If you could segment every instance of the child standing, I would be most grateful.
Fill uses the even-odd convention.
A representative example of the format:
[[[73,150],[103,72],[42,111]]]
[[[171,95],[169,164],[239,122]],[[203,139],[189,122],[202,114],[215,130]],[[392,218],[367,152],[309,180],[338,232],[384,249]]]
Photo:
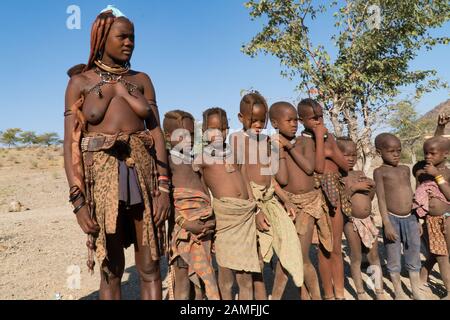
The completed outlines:
[[[314,135],[296,137],[298,126],[298,116],[295,107],[287,102],[277,102],[272,105],[269,113],[272,126],[279,131],[278,141],[280,145],[280,166],[275,178],[283,189],[285,195],[281,199],[286,204],[292,203],[294,207],[296,231],[301,244],[303,262],[304,284],[301,289],[301,299],[321,300],[319,284],[317,274],[309,256],[310,245],[312,241],[314,226],[318,227],[321,250],[331,251],[333,244],[331,223],[323,196],[320,190],[316,188],[314,177],[315,164],[324,160],[324,136],[327,130],[322,126],[318,126],[309,119],[304,122],[305,128],[310,128]],[[275,275],[273,299],[281,299],[287,280],[287,276],[280,264],[278,264]]]
[[[215,273],[212,265],[211,252],[211,244],[212,236],[215,226],[215,222],[209,196],[199,174],[193,171],[191,153],[193,145],[194,125],[194,119],[191,114],[180,110],[174,110],[165,114],[163,124],[166,140],[170,142],[171,149],[168,156],[172,177],[175,214],[172,234],[170,264],[175,269],[175,282],[174,299],[179,300],[188,300],[190,296],[191,282],[195,285],[197,292],[201,292],[200,288],[204,287],[206,295],[209,300],[216,300],[220,299]],[[197,296],[200,300],[202,297]]]
[[[259,93],[250,93],[241,98],[239,119],[243,126],[238,146],[243,155],[243,162],[242,169],[250,184],[253,195],[260,210],[256,217],[256,224],[258,231],[258,241],[260,252],[265,263],[270,262],[275,251],[284,271],[292,275],[295,285],[301,287],[303,283],[303,264],[300,244],[293,222],[280,202],[276,199],[275,194],[284,195],[281,189],[274,181],[270,166],[270,161],[263,161],[263,159],[275,161],[279,160],[271,158],[274,154],[270,154],[269,137],[260,133],[266,126],[268,115],[268,107],[264,98]],[[279,291],[279,283],[275,281],[273,292]],[[255,295],[258,294],[257,286],[259,282],[255,282]],[[273,300],[279,297],[272,295]]]
[[[365,176],[364,172],[353,170],[357,160],[357,145],[349,138],[341,137],[337,139],[337,143],[344,156],[348,162],[349,171],[347,176],[343,178],[348,193],[351,198],[352,210],[352,216],[345,219],[344,231],[350,247],[351,269],[352,278],[356,288],[358,300],[367,300],[368,298],[363,286],[361,271],[362,251],[367,252],[367,258],[373,270],[375,278],[375,291],[377,300],[384,300],[383,278],[378,251],[378,243],[377,238],[379,233],[374,223],[371,208],[372,201],[375,194],[375,184],[373,180]]]
[[[408,271],[413,295],[415,299],[421,299],[419,288],[420,282],[419,271],[421,266],[420,259],[420,232],[421,228],[416,215],[412,212],[413,194],[410,178],[410,168],[404,165],[399,165],[401,150],[401,142],[397,137],[389,133],[382,133],[377,136],[375,140],[375,145],[377,152],[381,157],[383,161],[382,165],[374,170],[374,178],[376,185],[376,192],[384,230],[384,243],[386,248],[387,260],[387,268],[394,287],[395,295],[395,299],[399,300],[408,298],[402,290],[400,274],[401,268],[401,251],[403,245],[403,252],[405,260],[405,266]]]
[[[236,274],[236,278],[239,289],[239,300],[253,300],[253,280],[252,273],[262,273],[258,257],[256,227],[255,221],[256,203],[253,199],[248,183],[233,160],[233,155],[229,146],[225,143],[228,129],[228,122],[225,111],[220,108],[209,108],[203,114],[203,127],[204,135],[209,145],[203,149],[202,160],[199,164],[195,160],[196,169],[201,170],[206,184],[213,196],[213,208],[216,219],[215,252],[217,262],[219,266],[219,287],[223,300],[232,300],[233,270]]]
[[[329,134],[324,126],[323,119],[323,111],[321,105],[313,99],[303,99],[298,106],[298,112],[300,121],[305,125],[305,129],[302,133],[303,136],[309,136],[314,138],[316,142],[316,152],[322,152],[319,148],[323,148],[323,157],[316,157],[315,169],[317,181],[321,188],[328,206],[328,210],[331,222],[332,231],[333,245],[331,252],[324,250],[319,250],[319,269],[324,291],[325,299],[335,299],[344,300],[344,273],[342,253],[342,240],[344,215],[350,218],[351,214],[351,205],[350,200],[345,190],[341,172],[348,173],[348,164],[339,148],[333,135]],[[323,147],[320,147],[318,141],[323,138]],[[319,130],[321,131],[321,137],[316,135]],[[316,128],[312,132],[310,128]]]
[[[415,208],[418,216],[424,218],[426,227],[424,231],[424,236],[429,255],[422,269],[426,269],[427,264],[433,266],[437,260],[443,282],[447,290],[447,296],[443,299],[449,299],[450,277],[449,253],[448,248],[449,244],[447,232],[450,220],[448,217],[450,210],[450,187],[449,183],[450,171],[445,164],[450,147],[450,141],[446,138],[439,136],[426,140],[423,147],[424,151],[425,161],[421,161],[415,165],[414,170],[418,185],[414,197],[414,201],[413,208]],[[424,281],[428,277],[424,276]]]

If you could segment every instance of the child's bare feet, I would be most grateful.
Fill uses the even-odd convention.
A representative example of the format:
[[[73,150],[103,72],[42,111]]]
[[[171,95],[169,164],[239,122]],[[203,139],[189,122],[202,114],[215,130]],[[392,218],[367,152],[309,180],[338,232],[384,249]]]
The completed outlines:
[[[379,291],[381,292],[376,292],[376,300],[385,300],[387,299],[385,294],[384,291]]]
[[[360,300],[370,300],[370,298],[366,292],[364,291],[362,292],[358,292],[357,295],[357,299]]]
[[[421,282],[420,286],[419,287],[420,290],[423,294],[427,294],[432,293],[432,292],[428,283],[429,282]]]
[[[410,281],[411,285],[411,292],[412,290],[414,300],[423,300],[423,298],[420,287],[421,287],[420,275],[419,272],[414,272],[410,271],[409,274]]]
[[[395,298],[395,300],[410,300],[410,298],[403,292],[399,292],[401,293],[396,293]]]

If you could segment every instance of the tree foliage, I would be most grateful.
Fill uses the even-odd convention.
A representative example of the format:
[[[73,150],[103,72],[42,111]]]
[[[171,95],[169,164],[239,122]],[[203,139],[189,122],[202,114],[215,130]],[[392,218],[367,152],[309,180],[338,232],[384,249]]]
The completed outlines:
[[[432,134],[436,125],[436,119],[430,118],[420,117],[416,111],[413,102],[406,100],[399,102],[391,107],[392,112],[388,121],[388,123],[393,129],[393,133],[398,136],[402,143],[402,159],[415,164],[417,158],[423,158],[423,144],[427,135]]]
[[[243,52],[253,57],[261,53],[273,55],[278,58],[283,66],[282,74],[297,81],[299,90],[308,94],[316,92],[316,98],[322,102],[337,135],[348,134],[357,144],[364,162],[373,155],[372,134],[374,128],[386,115],[389,105],[398,94],[402,86],[414,85],[418,97],[423,93],[445,85],[436,76],[436,70],[410,70],[410,63],[422,48],[429,50],[438,44],[448,44],[450,38],[433,36],[430,31],[443,25],[450,17],[450,3],[446,0],[427,1],[417,0],[380,0],[372,1],[360,0],[332,1],[327,5],[319,4],[313,0],[251,0],[246,3],[252,19],[263,19],[264,23],[262,30],[247,44],[242,47]],[[334,10],[335,24],[335,31],[327,47],[323,44],[314,44],[310,34],[310,28],[321,28],[317,23],[317,18],[329,10]],[[331,45],[337,53],[331,56]]]
[[[7,145],[8,145],[8,147],[14,146],[18,143],[20,142],[20,137],[17,135],[19,134],[23,131],[22,130],[18,128],[12,128],[8,129],[3,132],[2,133],[0,137],[0,143]]]
[[[24,144],[29,146],[30,145],[37,144],[37,136],[35,132],[33,131],[24,131],[20,133],[20,142]]]
[[[57,133],[51,132],[45,133],[38,135],[33,131],[22,131],[22,129],[16,128],[7,129],[3,132],[0,131],[0,143],[9,146],[7,147],[15,146],[19,144],[28,145],[39,145],[48,146],[60,144],[62,143],[62,141]]]
[[[37,138],[36,140],[38,144],[43,145],[49,146],[61,143],[61,142],[57,133],[53,132],[49,132],[51,133],[45,133],[41,135],[37,136]]]

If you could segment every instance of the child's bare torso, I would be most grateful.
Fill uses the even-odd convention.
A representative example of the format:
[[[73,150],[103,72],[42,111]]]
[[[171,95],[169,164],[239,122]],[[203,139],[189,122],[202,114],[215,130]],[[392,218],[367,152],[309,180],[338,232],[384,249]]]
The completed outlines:
[[[441,216],[447,212],[450,212],[450,205],[433,196],[429,196],[429,209],[428,214],[432,216]],[[442,173],[448,184],[450,181],[450,170],[446,167],[442,172]],[[424,174],[424,170],[422,169],[417,172],[417,176]]]
[[[351,198],[352,210],[352,216],[356,218],[363,219],[368,217],[371,213],[372,208],[371,203],[375,193],[375,188],[372,188],[370,192],[359,191],[353,194]],[[351,188],[355,184],[359,182],[360,178],[368,179],[362,171],[349,171],[348,176],[344,178],[345,183],[347,188]]]
[[[187,188],[204,192],[207,193],[201,181],[199,174],[193,170],[192,165],[183,163],[179,164],[175,164],[170,155],[169,160],[170,167],[172,174],[172,183],[175,188]]]
[[[286,161],[287,168],[289,175],[288,183],[283,189],[291,193],[296,194],[300,194],[307,193],[315,189],[315,184],[314,175],[307,175],[304,170],[302,170],[289,154],[287,154]],[[303,155],[309,154],[314,157],[315,153],[315,144],[312,138],[300,136],[301,137],[297,137],[297,143],[293,148],[300,149]]]
[[[269,186],[271,182],[272,175],[270,173],[270,154],[268,141],[268,137],[265,137],[264,141],[260,143],[250,143],[250,138],[245,136],[244,163],[245,169],[249,180],[259,185],[265,186]]]
[[[205,183],[210,190],[214,198],[219,199],[223,197],[229,197],[243,199],[249,199],[248,191],[245,185],[241,172],[236,164],[227,165],[223,163],[203,165],[203,175]]]
[[[410,179],[410,168],[404,165],[401,165],[394,167],[383,165],[376,169],[376,170],[381,172],[384,190],[386,205],[388,212],[398,215],[403,216],[407,215],[411,213],[412,207],[413,192]]]

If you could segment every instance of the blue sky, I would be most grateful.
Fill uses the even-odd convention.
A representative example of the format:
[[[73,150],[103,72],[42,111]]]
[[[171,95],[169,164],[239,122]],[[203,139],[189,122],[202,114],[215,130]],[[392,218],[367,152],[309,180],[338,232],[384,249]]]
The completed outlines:
[[[279,61],[271,57],[259,56],[253,59],[241,53],[240,48],[260,30],[261,22],[251,21],[242,0],[183,0],[119,1],[50,0],[32,1],[17,0],[4,5],[0,36],[3,41],[0,58],[3,63],[3,76],[0,81],[1,104],[0,130],[13,127],[42,132],[54,131],[63,136],[63,122],[64,94],[68,79],[65,71],[74,64],[86,62],[89,52],[90,27],[95,17],[107,4],[116,4],[135,24],[136,46],[132,61],[133,69],[147,72],[154,82],[161,114],[176,108],[188,110],[199,120],[203,109],[213,106],[220,106],[227,110],[233,128],[239,127],[237,117],[241,89],[254,88],[261,92],[271,104],[278,100],[295,100],[299,94],[294,91],[295,83],[281,77]],[[449,46],[438,46],[432,52],[422,52],[410,66],[415,69],[436,69],[444,80],[450,82]],[[418,105],[418,112],[423,113],[450,97],[448,91],[440,90],[424,96]],[[333,31],[333,22],[331,18],[320,20],[320,26],[312,29],[313,40],[317,43],[329,43],[329,36]],[[81,30],[66,29],[67,7],[73,3],[81,8]],[[450,35],[450,24],[448,23],[435,33]],[[412,93],[411,89],[405,89],[404,94]]]

